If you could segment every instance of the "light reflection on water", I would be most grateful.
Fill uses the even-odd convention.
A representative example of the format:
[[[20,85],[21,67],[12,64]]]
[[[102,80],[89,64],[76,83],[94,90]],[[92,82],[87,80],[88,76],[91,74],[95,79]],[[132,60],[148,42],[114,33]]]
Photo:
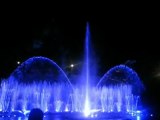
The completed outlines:
[[[72,118],[66,117],[68,118],[59,116],[54,116],[50,115],[52,116],[46,116],[42,119],[45,120],[152,120],[150,116],[150,118],[146,118],[138,116],[131,118]],[[10,118],[8,117],[9,118],[5,117],[2,118],[1,116],[0,120],[28,120],[27,116],[26,118],[16,117]]]

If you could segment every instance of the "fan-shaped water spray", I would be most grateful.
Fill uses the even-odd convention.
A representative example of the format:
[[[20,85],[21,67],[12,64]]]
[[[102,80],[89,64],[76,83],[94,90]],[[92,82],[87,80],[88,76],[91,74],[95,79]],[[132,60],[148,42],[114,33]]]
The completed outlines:
[[[97,87],[102,86],[107,86],[122,85],[128,85],[132,86],[132,91],[133,89],[132,93],[137,94],[139,95],[144,89],[143,83],[141,81],[137,73],[132,69],[125,65],[120,64],[122,65],[118,65],[114,67],[113,67],[105,73],[98,83],[97,86]]]
[[[34,57],[30,58],[21,64],[18,68],[14,70],[10,76],[9,80],[15,80],[22,83],[31,83],[36,82],[47,81],[51,83],[56,82],[62,82],[60,83],[68,82],[72,87],[72,85],[69,80],[69,79],[65,73],[55,62],[48,58],[40,56],[36,57]]]
[[[12,111],[19,110],[24,112],[33,108],[40,108],[44,111],[55,111],[57,112],[64,111],[67,109],[71,109],[71,93],[73,93],[73,87],[68,78],[64,72],[56,63],[49,59],[44,57],[32,57],[23,63],[12,73],[7,81],[2,81],[1,86],[1,94],[0,98],[2,103],[0,107],[1,111]]]

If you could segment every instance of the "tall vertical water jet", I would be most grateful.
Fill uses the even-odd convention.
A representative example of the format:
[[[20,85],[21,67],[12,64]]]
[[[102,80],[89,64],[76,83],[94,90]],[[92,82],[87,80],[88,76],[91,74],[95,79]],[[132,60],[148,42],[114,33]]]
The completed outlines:
[[[89,54],[90,46],[89,39],[90,41],[90,34],[89,27],[89,23],[87,23],[86,30],[85,45],[85,61],[86,67],[85,65],[86,69],[85,67],[86,74],[85,78],[86,82],[86,89],[85,104],[84,109],[84,113],[87,117],[90,113],[90,109],[89,96],[89,87],[90,73],[90,68],[89,70],[90,64],[90,59],[88,58],[90,58]]]

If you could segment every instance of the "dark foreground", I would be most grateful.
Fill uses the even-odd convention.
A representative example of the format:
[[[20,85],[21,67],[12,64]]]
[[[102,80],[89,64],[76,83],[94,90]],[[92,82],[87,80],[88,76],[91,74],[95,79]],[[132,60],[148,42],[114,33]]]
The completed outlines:
[[[124,113],[94,113],[87,117],[85,116],[81,113],[45,113],[44,120],[154,120],[156,119],[154,115],[152,114],[145,114],[147,113],[142,114],[132,115]],[[15,115],[7,116],[1,115],[0,118],[0,120],[27,120],[28,118],[27,116],[19,115]]]

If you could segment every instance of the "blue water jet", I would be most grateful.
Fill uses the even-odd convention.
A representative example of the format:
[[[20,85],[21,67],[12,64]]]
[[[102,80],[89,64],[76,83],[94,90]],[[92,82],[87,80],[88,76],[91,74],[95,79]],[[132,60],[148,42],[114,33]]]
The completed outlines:
[[[86,75],[86,94],[84,111],[84,112],[87,117],[90,113],[90,103],[89,100],[90,102],[89,93],[89,89],[90,75],[90,68],[89,70],[90,62],[90,58],[89,54],[90,50],[89,52],[90,48],[90,42],[89,44],[90,37],[89,24],[87,23],[86,31],[85,46],[85,56],[86,54],[85,58],[86,68],[86,73],[85,71]]]

